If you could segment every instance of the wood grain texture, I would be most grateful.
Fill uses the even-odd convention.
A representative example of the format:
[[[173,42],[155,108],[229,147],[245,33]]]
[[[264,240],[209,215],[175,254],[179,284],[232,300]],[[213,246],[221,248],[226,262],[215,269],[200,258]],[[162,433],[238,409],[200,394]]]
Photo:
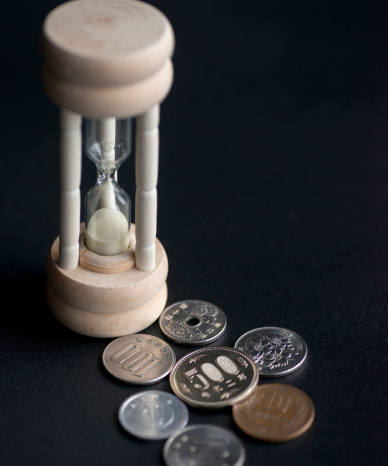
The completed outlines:
[[[163,13],[154,7],[141,1],[121,0],[84,0],[67,2],[60,5],[49,13],[43,24],[41,45],[44,60],[55,74],[67,81],[87,86],[108,87],[126,85],[140,81],[156,73],[172,55],[174,47],[174,34],[170,23]]]
[[[113,87],[101,87],[81,85],[66,80],[53,73],[44,63],[41,71],[44,88],[50,99],[58,106],[83,115],[89,118],[104,118],[109,117],[124,118],[138,116],[156,104],[161,103],[167,95],[171,87],[173,79],[173,68],[171,60],[167,60],[163,66],[154,74],[143,80],[132,84]]]
[[[116,314],[139,308],[151,300],[160,290],[166,281],[168,270],[168,262],[166,253],[160,242],[156,238],[155,266],[152,271],[144,272],[134,267],[124,272],[113,274],[107,274],[95,273],[79,265],[75,270],[65,270],[59,267],[58,261],[59,251],[59,238],[57,237],[48,253],[46,265],[48,280],[58,296],[73,307],[86,311],[104,314]]]
[[[86,248],[84,240],[85,238],[85,224],[82,222],[80,230],[81,231],[79,241],[79,265],[95,273],[108,274],[120,273],[130,269],[135,266],[135,250],[136,238],[134,234],[134,225],[132,224],[129,234],[130,236],[130,248],[125,252],[121,254],[113,256],[102,256],[94,253]]]
[[[49,307],[57,319],[65,326],[78,333],[89,336],[104,338],[121,336],[140,332],[156,321],[164,309],[167,299],[167,286],[165,282],[162,287],[156,295],[148,302],[144,305],[138,308],[117,314],[105,314],[88,312],[75,308],[64,301],[57,295],[49,282],[47,284],[46,295]]]

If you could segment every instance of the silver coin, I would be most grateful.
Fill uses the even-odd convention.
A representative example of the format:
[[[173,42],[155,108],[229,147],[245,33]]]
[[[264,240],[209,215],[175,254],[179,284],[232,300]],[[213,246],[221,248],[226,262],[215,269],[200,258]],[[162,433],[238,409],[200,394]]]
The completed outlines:
[[[243,353],[232,348],[222,347],[212,347],[195,351],[185,356],[177,362],[170,374],[170,385],[175,394],[187,404],[195,407],[210,408],[221,408],[243,400],[251,394],[258,382],[259,374],[254,362]]]
[[[189,346],[199,346],[208,344],[216,340],[222,335],[226,328],[227,320],[223,311],[213,304],[202,301],[194,300],[185,300],[174,304],[165,309],[160,317],[159,321],[160,327],[165,336],[176,343]]]
[[[204,424],[199,424],[187,427],[174,435],[166,442],[163,452],[163,457],[166,464],[170,466],[242,466],[245,460],[245,450],[241,442],[235,434],[223,428],[214,425]]]
[[[184,403],[178,399],[175,395],[160,391],[152,390],[138,393],[126,399],[119,408],[118,417],[119,421],[124,429],[133,435],[143,439],[154,440],[159,440],[167,438],[179,430],[185,427],[188,421],[188,410]]]
[[[136,385],[146,385],[156,383],[166,377],[170,372],[175,363],[176,358],[173,350],[166,342],[157,337],[143,334],[135,334],[121,337],[111,342],[105,349],[102,358],[105,368],[115,377],[125,382]]]
[[[262,327],[250,331],[241,336],[236,342],[234,347],[245,353],[253,359],[262,377],[267,378],[273,378],[287,375],[295,371],[302,365],[306,358],[307,354],[307,347],[305,341],[297,334],[286,329],[277,327]]]

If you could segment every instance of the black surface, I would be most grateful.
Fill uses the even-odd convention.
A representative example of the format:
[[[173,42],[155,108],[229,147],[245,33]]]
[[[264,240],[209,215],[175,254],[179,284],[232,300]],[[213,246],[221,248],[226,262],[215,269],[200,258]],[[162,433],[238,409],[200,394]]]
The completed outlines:
[[[206,422],[228,427],[240,436],[247,450],[246,465],[387,465],[387,313],[388,297],[387,8],[383,1],[284,1],[159,0],[154,3],[170,18],[176,32],[175,82],[171,93],[162,107],[158,234],[169,256],[169,304],[182,299],[201,299],[215,303],[227,313],[229,326],[219,343],[230,346],[243,333],[258,326],[277,325],[296,331],[308,342],[308,362],[298,372],[276,381],[298,387],[310,396],[316,407],[316,422],[305,436],[288,444],[270,445],[255,442],[238,431],[232,420],[230,409],[210,412],[190,410],[190,424]],[[2,300],[1,325],[0,440],[2,465],[161,465],[163,442],[143,442],[126,434],[117,423],[117,408],[126,397],[138,390],[116,382],[103,371],[100,355],[109,341],[82,337],[62,327],[51,315],[45,301],[45,256],[58,231],[58,138],[57,109],[47,100],[39,82],[39,30],[44,17],[59,2],[19,0],[8,5],[1,16],[1,158],[2,162],[0,263]],[[134,201],[134,157],[120,169],[119,180]],[[82,186],[83,197],[96,178],[93,164],[85,159]],[[168,380],[148,388],[169,390]],[[173,345],[179,359],[189,349]],[[161,336],[156,323],[145,332]]]

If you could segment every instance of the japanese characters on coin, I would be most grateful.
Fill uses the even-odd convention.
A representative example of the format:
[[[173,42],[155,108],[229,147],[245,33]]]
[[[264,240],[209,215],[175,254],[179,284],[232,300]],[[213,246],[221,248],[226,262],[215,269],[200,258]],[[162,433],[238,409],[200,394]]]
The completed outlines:
[[[253,361],[243,353],[233,348],[221,347],[211,347],[195,351],[185,356],[177,362],[170,374],[170,385],[175,394],[188,404],[194,407],[213,408],[221,408],[235,403],[244,399],[250,395],[258,383],[259,374]]]
[[[315,415],[315,411],[314,406],[311,400],[306,394],[292,386],[280,384],[265,384],[257,387],[252,395],[246,400],[233,406],[233,418],[239,428],[248,435],[257,439],[270,442],[286,442],[297,438],[304,434],[312,425]]]
[[[218,339],[224,332],[227,324],[227,320],[223,311],[214,305],[203,301],[193,300],[186,300],[174,304],[165,309],[159,320],[160,328],[165,336],[176,343],[189,346],[199,346],[208,344]]]
[[[163,456],[165,463],[169,466],[203,466],[207,465],[238,466],[242,466],[245,460],[245,450],[241,442],[235,434],[223,428],[214,425],[204,424],[200,424],[187,427],[174,435],[166,442],[163,452]]]
[[[236,342],[233,347],[245,353],[253,359],[260,373],[263,378],[273,378],[287,375],[297,370],[303,364],[306,359],[307,353],[307,347],[305,341],[297,334],[287,329],[276,327],[262,327],[250,331],[241,336]]]
[[[154,440],[159,440],[167,438],[187,425],[188,419],[188,410],[185,404],[172,394],[160,391],[151,390],[134,394],[125,400],[120,407],[118,415],[119,420],[123,428],[133,435],[143,439]]]
[[[169,374],[175,363],[175,354],[171,347],[163,340],[154,336],[142,334],[135,334],[121,337],[111,342],[104,351],[102,358],[105,368],[116,378],[127,383],[137,385],[145,385],[157,383]]]

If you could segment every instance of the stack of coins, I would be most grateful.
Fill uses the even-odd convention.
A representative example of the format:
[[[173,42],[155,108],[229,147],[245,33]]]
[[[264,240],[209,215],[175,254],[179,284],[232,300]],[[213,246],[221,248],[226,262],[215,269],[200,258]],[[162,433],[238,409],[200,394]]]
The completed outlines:
[[[120,407],[118,416],[122,427],[132,435],[149,440],[167,439],[163,454],[167,466],[201,464],[215,457],[221,458],[226,466],[241,466],[245,459],[245,449],[234,433],[213,425],[195,425],[186,427],[189,416],[187,407],[215,409],[231,406],[234,421],[241,430],[253,438],[269,442],[283,442],[292,440],[304,434],[313,423],[315,413],[313,403],[307,395],[293,387],[281,384],[258,385],[259,377],[275,378],[287,375],[299,369],[307,358],[307,345],[299,335],[286,329],[277,327],[264,327],[251,330],[240,337],[232,348],[219,346],[198,349],[189,353],[176,362],[175,353],[168,343],[155,336],[141,334],[124,336],[113,341],[107,346],[103,354],[103,364],[113,377],[130,384],[142,386],[157,383],[169,375],[170,385],[175,395],[156,390],[139,392],[126,399]],[[227,321],[224,312],[213,304],[196,300],[186,300],[174,304],[165,309],[158,322],[164,336],[175,343],[186,346],[203,346],[214,342],[225,332]]]

